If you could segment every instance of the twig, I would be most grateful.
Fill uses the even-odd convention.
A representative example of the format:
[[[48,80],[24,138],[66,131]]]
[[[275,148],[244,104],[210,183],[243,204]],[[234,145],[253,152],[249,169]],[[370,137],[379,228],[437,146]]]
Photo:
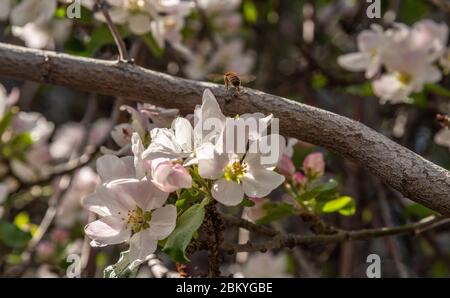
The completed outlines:
[[[360,123],[339,115],[292,101],[284,98],[245,88],[245,95],[226,104],[229,97],[223,85],[214,84],[183,79],[133,66],[128,64],[78,57],[46,51],[42,51],[9,45],[0,43],[0,76],[24,80],[37,81],[127,98],[149,102],[164,107],[178,108],[181,113],[190,112],[200,103],[203,91],[208,87],[214,93],[225,114],[230,115],[257,112],[272,114],[279,119],[281,133],[286,136],[293,137],[327,148],[364,166],[373,174],[379,177],[382,181],[400,192],[406,197],[444,215],[450,216],[450,172],[440,167]],[[48,65],[50,70],[43,73],[43,65]]]
[[[450,218],[439,217],[431,216],[418,222],[396,227],[387,227],[376,229],[365,229],[354,231],[339,231],[339,233],[331,235],[315,235],[309,236],[289,234],[287,235],[279,235],[268,241],[259,243],[236,244],[224,243],[221,248],[228,253],[266,251],[283,248],[292,248],[299,245],[326,244],[330,243],[350,241],[363,240],[371,238],[374,238],[412,233],[417,236],[418,232],[431,226],[435,227],[446,224],[450,222]]]
[[[117,28],[113,22],[110,15],[109,14],[108,9],[104,0],[96,0],[96,5],[98,8],[102,13],[106,21],[108,27],[111,32],[112,35],[118,49],[119,55],[119,61],[122,62],[132,63],[128,54],[124,41],[123,41]]]
[[[223,219],[225,220],[227,224],[240,227],[248,230],[254,232],[270,237],[279,235],[281,233],[280,232],[274,229],[265,226],[259,225],[257,225],[247,220],[241,218],[237,218],[233,216],[225,214],[222,214]]]

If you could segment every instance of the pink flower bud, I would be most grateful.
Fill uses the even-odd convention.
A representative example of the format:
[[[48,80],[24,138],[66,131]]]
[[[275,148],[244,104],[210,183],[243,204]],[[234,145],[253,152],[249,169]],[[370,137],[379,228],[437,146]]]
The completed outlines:
[[[301,172],[297,172],[293,175],[293,179],[296,184],[303,185],[306,183],[307,179]]]
[[[51,258],[52,256],[55,252],[55,247],[53,243],[49,241],[41,241],[36,248],[36,252],[38,257],[41,259],[46,259],[44,260]]]
[[[59,244],[63,244],[67,242],[69,238],[69,234],[68,233],[65,229],[57,228],[52,231],[51,236],[52,240]]]
[[[307,156],[304,160],[303,163],[303,168],[307,176],[311,176],[318,177],[322,176],[324,174],[325,166],[324,158],[322,153],[316,152],[318,153],[312,153]]]
[[[295,166],[292,161],[292,160],[287,154],[283,154],[281,158],[278,163],[277,168],[280,174],[290,177],[291,176],[295,173]]]
[[[162,191],[170,193],[182,188],[192,188],[192,178],[189,173],[181,164],[173,163],[170,159],[166,158],[158,158],[151,161],[152,183]]]

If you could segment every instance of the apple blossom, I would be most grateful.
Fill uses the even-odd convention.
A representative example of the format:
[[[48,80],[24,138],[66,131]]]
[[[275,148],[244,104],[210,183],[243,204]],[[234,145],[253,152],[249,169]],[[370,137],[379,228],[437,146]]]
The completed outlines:
[[[411,27],[404,24],[394,24],[393,28],[384,31],[378,26],[372,27],[372,31],[362,31],[358,37],[358,43],[359,53],[344,55],[338,58],[338,62],[343,68],[353,71],[359,71],[366,70],[366,78],[372,78],[380,72],[381,66],[387,71],[373,80],[372,85],[374,94],[379,97],[382,103],[389,101],[396,103],[409,102],[411,93],[421,92],[425,84],[435,83],[441,80],[443,74],[435,64],[445,54],[448,40],[448,26],[444,24],[439,24],[431,20],[426,19],[416,23]]]
[[[109,149],[105,147],[101,148],[102,153],[107,154],[126,155],[131,153],[131,140],[133,133],[137,132],[141,138],[148,143],[149,141],[148,135],[150,130],[157,127],[169,127],[172,120],[176,117],[179,112],[178,109],[166,109],[147,104],[138,104],[137,109],[130,106],[121,106],[121,111],[127,111],[131,116],[131,123],[124,123],[116,125],[111,132],[111,137],[120,148],[119,150],[115,151]]]
[[[145,261],[156,249],[159,241],[168,237],[175,227],[177,214],[175,205],[169,205],[163,206],[167,198],[168,194],[163,192],[158,189],[148,180],[127,179],[119,179],[107,183],[97,188],[96,192],[85,198],[84,203],[89,210],[96,213],[101,216],[101,219],[90,223],[85,227],[85,233],[92,239],[91,246],[101,246],[117,244],[124,242],[129,241],[130,245],[130,256],[131,266],[134,267]]]
[[[378,25],[372,23],[371,30],[363,30],[358,36],[358,46],[359,52],[340,56],[337,61],[340,66],[351,71],[366,71],[366,78],[372,78],[379,72],[381,65],[381,58],[382,52],[385,46],[385,39],[382,28]]]
[[[324,174],[325,166],[325,162],[322,153],[316,152],[318,153],[312,153],[305,157],[305,158],[303,162],[303,169],[308,177],[319,177],[323,175]]]
[[[261,164],[261,157],[259,154],[247,153],[244,157],[234,154],[223,154],[212,162],[213,167],[209,169],[207,179],[216,178],[212,186],[211,191],[212,197],[221,203],[228,206],[234,206],[239,204],[244,198],[244,194],[250,197],[262,197],[266,196],[273,190],[283,183],[285,177],[267,168]]]

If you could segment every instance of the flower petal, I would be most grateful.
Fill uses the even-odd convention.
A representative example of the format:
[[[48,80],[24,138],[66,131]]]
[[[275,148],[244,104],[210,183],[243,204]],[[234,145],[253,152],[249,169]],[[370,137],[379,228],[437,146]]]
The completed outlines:
[[[130,240],[130,250],[129,257],[131,264],[131,268],[135,268],[142,263],[146,261],[148,257],[156,251],[157,247],[157,240],[148,230],[144,230],[133,235]]]
[[[95,244],[102,246],[116,244],[121,243],[128,240],[130,236],[131,231],[125,228],[125,222],[120,217],[114,216],[106,216],[106,217],[90,223],[85,227],[85,231],[86,235],[93,239]]]
[[[266,196],[276,188],[283,183],[285,178],[281,175],[273,171],[265,169],[264,167],[257,167],[259,168],[254,168],[249,171],[245,175],[242,179],[242,183],[243,189],[246,195],[250,197],[262,197]]]
[[[120,158],[114,155],[107,154],[101,157],[97,160],[96,164],[98,173],[101,178],[103,183],[107,183],[114,180],[118,179],[129,178],[135,178],[134,161],[131,159],[133,166],[130,166],[129,162],[130,162],[129,158]]]
[[[170,235],[174,229],[176,225],[176,221],[177,211],[175,205],[167,205],[157,209],[152,212],[152,217],[150,223],[150,230],[151,234],[159,240],[164,239]]]
[[[223,204],[227,206],[233,206],[238,205],[242,201],[244,197],[244,193],[243,189],[241,185],[233,181],[227,181],[224,177],[215,182],[211,189],[211,193],[214,199]]]
[[[347,70],[356,72],[360,71],[364,71],[370,64],[370,57],[368,54],[364,53],[356,52],[358,53],[352,53],[343,55],[338,57],[337,61],[339,65],[343,68]]]

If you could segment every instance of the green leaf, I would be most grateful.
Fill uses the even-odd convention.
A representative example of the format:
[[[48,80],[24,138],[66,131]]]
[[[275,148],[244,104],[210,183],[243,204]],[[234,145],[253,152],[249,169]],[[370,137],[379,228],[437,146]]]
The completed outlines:
[[[243,11],[245,20],[249,23],[253,24],[257,22],[258,16],[258,12],[256,7],[253,1],[249,0],[245,0],[243,4]]]
[[[331,194],[331,193],[336,191],[338,184],[333,178],[326,183],[315,187],[314,188],[303,193],[297,197],[297,200],[301,202],[306,201],[308,201],[314,199],[318,197],[322,194]]]
[[[12,109],[4,114],[0,121],[0,136],[3,135],[3,134],[10,124],[16,114],[17,114],[18,110],[17,108],[12,108]]]
[[[320,73],[317,73],[313,75],[312,80],[312,85],[313,89],[318,90],[325,88],[328,83],[327,77]]]
[[[291,216],[295,214],[296,210],[294,206],[290,204],[286,203],[276,203],[268,202],[270,203],[266,203],[263,207],[266,211],[266,216],[256,221],[257,224],[265,224]]]
[[[341,214],[346,216],[353,215],[355,212],[355,205],[354,201],[351,197],[347,196],[343,196],[338,198],[337,198],[324,203],[321,209],[322,212],[327,213],[339,212]]]
[[[403,214],[407,217],[411,218],[412,217],[416,217],[420,219],[436,214],[434,211],[420,204],[415,203],[408,206],[404,209]]]
[[[144,41],[147,46],[155,57],[159,58],[160,57],[164,54],[164,49],[160,48],[156,41],[155,40],[152,34],[148,33],[149,34],[142,35],[141,37]]]
[[[105,24],[104,24],[99,27],[91,34],[91,38],[87,44],[86,45],[86,50],[91,53],[93,53],[100,48],[108,44],[114,44],[114,39],[107,25]],[[126,32],[122,28],[118,28],[120,35],[122,38],[126,36]]]
[[[6,245],[12,248],[21,248],[27,245],[28,242],[31,238],[31,234],[23,231],[14,224],[4,221],[0,221],[0,241]]]
[[[255,202],[254,201],[249,199],[250,198],[244,198],[242,202],[241,201],[241,206],[246,207],[251,207],[255,206]]]
[[[374,95],[372,88],[372,86],[370,82],[365,83],[357,85],[352,85],[346,88],[345,87],[345,92],[355,95],[365,97],[369,97]]]
[[[428,84],[426,85],[425,86],[425,90],[436,94],[442,96],[446,97],[450,97],[450,90],[446,89],[446,88],[438,84]]]
[[[205,206],[209,201],[205,199],[200,203],[193,205],[188,209],[178,218],[176,228],[167,239],[167,240],[164,246],[163,251],[171,257],[174,261],[179,262],[187,262],[191,261],[187,257],[185,251],[191,240],[196,232],[203,222],[205,214]]]
[[[187,209],[195,202],[200,198],[201,193],[195,190],[187,189],[181,193],[180,197],[176,202],[175,204],[177,208],[178,213],[182,212]]]
[[[135,276],[138,268],[131,268],[130,264],[129,255],[129,250],[120,253],[120,255],[119,259],[117,263],[109,266],[104,269],[104,278],[130,278]]]

